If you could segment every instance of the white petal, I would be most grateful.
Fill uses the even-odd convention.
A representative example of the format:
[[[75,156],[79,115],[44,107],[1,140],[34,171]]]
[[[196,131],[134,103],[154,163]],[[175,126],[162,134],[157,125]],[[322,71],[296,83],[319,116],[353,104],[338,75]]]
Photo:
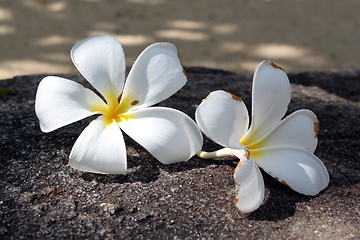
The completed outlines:
[[[125,86],[121,101],[123,108],[129,110],[130,108],[137,109],[153,105],[167,98],[172,95],[184,86],[187,80],[185,73],[179,59],[177,50],[175,46],[169,43],[155,43],[146,48],[139,56],[135,62],[128,76]]]
[[[105,106],[105,104],[95,93],[79,84],[70,80],[58,77],[49,76],[44,78],[40,83],[37,90],[35,105],[35,111],[40,123],[41,130],[45,132],[49,132],[61,127],[77,121],[84,118],[92,115],[96,113],[94,110],[94,106]]]
[[[307,151],[313,153],[316,148],[318,140],[317,135],[319,124],[319,122],[316,116],[312,111],[303,109],[295,112],[286,117],[280,124],[270,131],[268,135],[257,143],[253,145],[248,145],[249,148],[254,149],[270,147],[291,147],[300,148]]]
[[[125,174],[127,167],[125,143],[121,131],[115,122],[105,124],[103,117],[100,117],[90,123],[84,130],[76,141],[71,151],[69,163],[71,167],[83,171],[106,174]]]
[[[125,70],[126,66],[124,53],[121,44],[111,36],[96,36],[90,37],[79,42],[71,49],[71,57],[74,64],[82,75],[106,98],[108,94],[112,94],[116,99],[122,93],[125,77]]]
[[[242,100],[238,98],[234,95],[224,91],[220,90],[211,93],[202,102],[198,107],[195,114],[196,120],[203,133],[217,143],[223,146],[230,148],[237,149],[241,148],[240,142],[240,138],[245,135],[248,127],[249,121],[248,113],[245,105]]]
[[[327,187],[329,182],[329,175],[323,163],[313,154],[301,149],[293,148],[268,148],[253,151],[251,149],[251,153],[257,165],[276,179],[296,191],[303,194],[314,196]]]
[[[290,84],[286,74],[280,67],[269,61],[264,61],[260,63],[255,72],[253,80],[252,93],[252,120],[250,128],[246,136],[240,141],[244,145],[248,145],[262,137],[270,130],[278,124],[279,124],[287,109],[289,102],[290,104],[291,92]]]
[[[238,151],[233,152],[240,160],[235,170],[234,175],[234,179],[236,187],[236,198],[235,202],[238,209],[243,212],[251,212],[257,209],[262,204],[264,197],[264,182],[261,173],[259,169],[255,164],[248,151],[244,156],[244,152]]]
[[[203,140],[201,133],[196,124],[192,119],[180,111],[169,108],[157,107],[151,107],[153,108],[142,109],[126,114],[127,120],[119,122],[121,129],[151,153],[156,158],[161,162],[165,164],[168,164],[187,160],[201,150]]]

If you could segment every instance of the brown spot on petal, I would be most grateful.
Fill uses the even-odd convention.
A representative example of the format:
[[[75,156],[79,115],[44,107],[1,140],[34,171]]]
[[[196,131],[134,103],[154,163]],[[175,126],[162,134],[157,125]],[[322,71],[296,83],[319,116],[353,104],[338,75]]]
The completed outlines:
[[[99,117],[96,117],[94,120],[89,123],[88,124],[89,127],[90,125],[93,121],[98,120]]]
[[[238,163],[238,164],[235,169],[235,175],[239,167],[241,167],[242,164],[240,160]],[[236,185],[236,182],[234,178],[235,183]]]
[[[237,197],[235,200],[235,204],[237,204],[239,200]]]
[[[319,128],[319,122],[314,122],[314,127],[315,137],[316,139],[318,134]]]
[[[122,96],[122,93],[121,93],[118,98],[118,100],[117,98],[118,102],[119,104]]]
[[[184,68],[183,67],[183,72],[186,78],[188,78],[188,76]]]
[[[249,160],[250,160],[250,153],[247,149],[244,156]]]
[[[229,92],[226,92],[231,95],[234,100],[242,102],[242,99],[233,94]]]
[[[281,181],[281,183],[285,185],[291,189],[291,188],[285,181]]]
[[[271,61],[271,66],[276,69],[279,69],[285,72],[284,69],[272,62]]]
[[[202,101],[206,101],[211,94],[211,93],[207,95]]]
[[[137,100],[133,100],[135,101],[131,102],[131,105],[134,106],[138,104],[140,102]]]
[[[177,54],[178,52],[178,57],[181,65],[183,69],[183,72],[186,78],[188,78],[187,74],[181,61],[180,54],[178,50]]]

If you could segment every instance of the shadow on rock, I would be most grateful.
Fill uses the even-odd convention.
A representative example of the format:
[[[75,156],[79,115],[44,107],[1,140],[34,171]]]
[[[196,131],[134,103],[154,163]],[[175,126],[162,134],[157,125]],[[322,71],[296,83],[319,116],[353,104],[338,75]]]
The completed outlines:
[[[333,72],[305,72],[292,74],[288,74],[291,83],[298,84],[305,86],[316,86],[325,90],[329,93],[336,94],[336,95],[351,101],[360,101],[360,95],[359,97],[360,88],[358,83],[358,79],[360,72],[359,70],[347,70],[349,71]]]
[[[296,210],[296,203],[301,202],[308,202],[311,198],[311,197],[300,194],[294,191],[282,184],[277,181],[267,174],[262,171],[263,176],[265,184],[265,188],[269,189],[269,195],[265,199],[264,203],[260,208],[253,212],[247,218],[251,220],[264,221],[276,221],[285,219],[291,217],[295,214]]]
[[[114,174],[106,175],[91,173],[85,172],[81,173],[81,178],[86,181],[89,182],[96,180],[97,182],[105,184],[120,183],[118,184],[129,183],[140,182],[145,183],[149,183],[157,180],[160,173],[158,167],[154,166],[149,168],[149,164],[145,166],[140,166],[136,168],[132,169],[129,169],[129,173],[125,175],[118,175]]]

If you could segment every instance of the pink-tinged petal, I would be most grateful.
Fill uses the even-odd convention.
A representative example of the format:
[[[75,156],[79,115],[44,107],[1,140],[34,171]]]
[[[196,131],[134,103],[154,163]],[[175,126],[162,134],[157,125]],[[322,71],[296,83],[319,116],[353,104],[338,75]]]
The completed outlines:
[[[252,120],[250,128],[246,136],[241,141],[242,145],[249,145],[261,138],[274,127],[279,124],[286,112],[289,102],[290,104],[291,92],[290,84],[286,73],[280,67],[269,61],[262,61],[256,69],[253,79],[252,94]]]
[[[92,121],[84,130],[76,141],[71,152],[69,162],[70,166],[78,170],[83,171],[106,174],[126,174],[127,165],[125,144],[122,133],[116,122],[105,122],[102,116]]]
[[[319,122],[316,116],[312,111],[303,109],[295,112],[286,117],[279,125],[274,128],[262,139],[256,143],[248,146],[249,148],[254,149],[272,147],[290,147],[299,148],[307,151],[313,153],[315,150],[318,142],[317,135],[319,124]]]
[[[238,209],[243,212],[251,212],[259,208],[263,201],[264,197],[264,183],[261,172],[254,162],[250,155],[248,151],[240,151],[235,151],[233,152],[240,160],[235,170],[234,175],[234,179],[236,187],[236,197],[235,202]]]
[[[210,93],[202,102],[198,107],[195,114],[196,120],[200,128],[204,134],[217,143],[223,146],[230,148],[237,149],[241,148],[240,142],[240,138],[245,135],[248,127],[249,121],[248,113],[245,105],[241,99],[230,93],[220,90]]]
[[[176,48],[173,44],[161,42],[162,43],[155,43],[147,47],[139,56],[133,65],[126,82],[120,105],[121,103],[123,109],[132,110],[138,109],[153,105],[167,98],[172,95],[184,86],[187,80],[185,73],[179,59],[178,52]]]
[[[111,36],[105,35],[107,36],[95,36],[87,38],[77,43],[71,50],[71,57],[74,64],[80,73],[107,99],[109,94],[113,98],[117,99],[122,92],[125,79],[125,72],[126,66],[124,53],[121,44]]]
[[[305,195],[309,195],[314,196],[327,187],[329,183],[329,176],[325,166],[314,154],[297,148],[283,147],[277,148],[270,148],[254,150],[250,150],[256,164],[269,174],[279,181],[288,186],[295,191]]]
[[[122,130],[146,149],[157,159],[164,164],[169,164],[177,162],[186,161],[201,150],[203,140],[201,132],[194,121],[189,117],[180,111],[169,108],[157,107],[153,107],[151,108],[141,109],[125,115],[124,118],[129,120],[124,120],[118,123]]]
[[[40,123],[41,130],[45,132],[49,132],[97,113],[96,112],[94,106],[107,106],[95,93],[79,84],[70,80],[58,77],[49,76],[44,78],[40,83],[37,90],[35,104],[35,111]]]

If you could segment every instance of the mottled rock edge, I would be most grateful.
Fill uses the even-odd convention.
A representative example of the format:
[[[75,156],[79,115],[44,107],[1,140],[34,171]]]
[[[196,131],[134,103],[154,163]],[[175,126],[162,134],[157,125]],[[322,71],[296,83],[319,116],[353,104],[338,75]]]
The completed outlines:
[[[79,239],[83,238],[98,239],[172,239],[176,236],[181,239],[211,238],[216,239],[226,238],[279,239],[337,239],[341,238],[352,239],[359,235],[360,164],[359,160],[360,130],[360,71],[341,72],[319,72],[288,74],[292,85],[292,100],[287,114],[302,108],[308,108],[316,113],[320,121],[319,144],[315,153],[324,163],[329,171],[331,182],[328,188],[315,197],[309,197],[298,194],[265,174],[266,200],[258,210],[250,214],[239,213],[234,205],[234,186],[232,175],[237,161],[205,161],[194,157],[186,163],[162,165],[130,138],[126,138],[128,153],[128,174],[124,176],[110,175],[106,176],[80,172],[72,169],[66,164],[72,145],[82,130],[92,119],[87,119],[47,134],[41,132],[34,111],[34,101],[37,85],[44,75],[22,76],[0,82],[0,89],[5,89],[0,96],[1,111],[0,122],[0,180],[0,239]],[[225,71],[200,68],[187,68],[188,82],[184,88],[160,105],[173,107],[187,113],[193,118],[196,107],[209,92],[219,89],[224,89],[242,98],[250,111],[251,107],[251,80],[241,75]],[[74,74],[65,76],[89,86],[80,75]],[[210,141],[205,139],[204,149],[211,150],[218,147]]]

